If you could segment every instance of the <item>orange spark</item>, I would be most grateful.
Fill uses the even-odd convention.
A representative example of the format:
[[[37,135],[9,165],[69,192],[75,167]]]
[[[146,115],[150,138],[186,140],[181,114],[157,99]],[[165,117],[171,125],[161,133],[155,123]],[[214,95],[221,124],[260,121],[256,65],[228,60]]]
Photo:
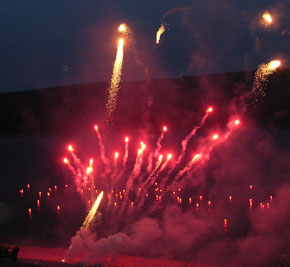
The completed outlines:
[[[98,125],[94,125],[94,130],[97,131],[98,131]]]
[[[262,16],[264,20],[265,23],[269,25],[270,24],[274,21],[273,20],[271,14],[267,11],[266,10]]]
[[[119,32],[124,33],[126,30],[127,29],[126,24],[122,23],[119,27],[119,29],[118,27]]]
[[[156,34],[156,44],[159,44],[161,36],[165,31],[165,27],[162,23]]]

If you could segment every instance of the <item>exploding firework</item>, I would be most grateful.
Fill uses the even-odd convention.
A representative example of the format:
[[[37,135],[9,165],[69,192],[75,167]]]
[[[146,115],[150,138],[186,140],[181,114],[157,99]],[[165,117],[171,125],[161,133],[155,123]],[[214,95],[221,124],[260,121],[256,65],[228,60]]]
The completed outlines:
[[[268,79],[268,76],[274,73],[281,64],[282,63],[278,60],[273,60],[268,63],[259,65],[259,66],[255,74],[254,82],[252,90],[252,94],[254,95],[254,101],[257,102],[259,96],[263,96],[262,97],[266,95],[265,91]]]
[[[159,44],[160,42],[161,35],[165,32],[165,28],[164,24],[161,24],[161,25],[156,34],[156,44]]]
[[[108,90],[109,94],[106,106],[107,110],[107,123],[110,123],[112,114],[115,110],[117,101],[118,94],[121,78],[122,71],[123,57],[124,52],[123,51],[124,44],[124,40],[125,39],[121,38],[118,41],[118,46],[115,61],[113,68],[113,72],[111,81],[110,86]]]

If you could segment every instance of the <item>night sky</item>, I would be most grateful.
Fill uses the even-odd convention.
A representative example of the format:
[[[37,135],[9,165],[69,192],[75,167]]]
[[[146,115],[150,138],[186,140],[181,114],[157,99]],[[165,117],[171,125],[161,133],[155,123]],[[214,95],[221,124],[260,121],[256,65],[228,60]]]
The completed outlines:
[[[125,50],[123,80],[137,80],[144,79],[144,71],[137,67],[132,55],[134,50],[138,53],[139,57],[149,72],[149,78],[162,78],[188,76],[210,73],[230,72],[255,69],[259,64],[267,62],[275,58],[281,59],[283,66],[289,66],[290,28],[290,0],[272,1],[268,0],[258,1],[222,0],[218,1],[202,0],[158,0],[146,0],[142,1],[130,0],[114,1],[98,0],[50,0],[32,0],[28,1],[18,0],[2,0],[0,11],[0,92],[7,92],[81,83],[100,82],[108,82],[111,76],[113,60],[115,56],[118,36],[117,26],[123,22],[127,23],[134,32],[135,46]],[[272,14],[274,22],[269,28],[262,27],[259,21],[265,9]],[[159,46],[155,46],[155,35],[162,19],[168,24]]]

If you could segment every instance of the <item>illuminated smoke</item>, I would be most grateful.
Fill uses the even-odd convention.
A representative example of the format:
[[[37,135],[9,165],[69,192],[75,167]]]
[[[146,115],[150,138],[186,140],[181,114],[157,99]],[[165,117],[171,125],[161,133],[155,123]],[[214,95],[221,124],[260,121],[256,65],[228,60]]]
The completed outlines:
[[[260,96],[264,97],[266,95],[265,91],[268,80],[267,81],[268,76],[274,73],[281,64],[282,63],[278,60],[273,60],[268,63],[259,65],[259,66],[255,74],[254,82],[252,90],[252,94],[254,95],[254,101],[256,102],[258,101],[258,97]]]
[[[111,81],[110,86],[108,90],[109,94],[106,106],[107,110],[107,121],[108,125],[110,123],[112,118],[111,119],[112,114],[115,110],[117,101],[119,88],[121,79],[122,72],[123,56],[124,39],[120,38],[118,42],[117,54],[116,55],[115,62],[113,68],[113,72]]]
[[[156,34],[156,44],[159,44],[161,36],[165,31],[165,27],[164,24],[161,24],[161,25]]]

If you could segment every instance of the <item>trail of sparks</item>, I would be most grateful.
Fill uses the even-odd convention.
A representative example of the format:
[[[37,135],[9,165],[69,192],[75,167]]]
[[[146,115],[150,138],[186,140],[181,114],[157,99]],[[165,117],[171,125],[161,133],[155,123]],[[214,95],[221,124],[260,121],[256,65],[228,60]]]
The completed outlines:
[[[193,129],[190,134],[185,137],[181,144],[182,145],[182,149],[181,153],[176,162],[175,165],[178,165],[182,160],[184,156],[189,141],[204,124],[209,114],[209,113],[213,111],[213,110],[211,107],[207,109],[205,114],[202,119],[199,125],[193,128]]]
[[[156,44],[159,44],[160,42],[161,35],[165,32],[165,28],[164,24],[161,24],[161,25],[156,34]]]
[[[254,95],[255,101],[256,103],[258,100],[258,96],[262,96],[263,97],[266,95],[265,90],[267,83],[268,79],[267,81],[268,76],[274,73],[281,64],[282,63],[278,60],[273,60],[268,63],[259,65],[259,66],[255,74],[254,85],[253,83],[252,94]]]
[[[88,214],[82,226],[83,227],[88,228],[96,213],[103,197],[103,191],[102,191],[97,198],[94,204]]]
[[[150,173],[152,169],[153,162],[153,158],[157,158],[158,157],[162,147],[162,145],[161,145],[163,138],[164,140],[165,132],[167,132],[167,127],[165,126],[164,125],[163,130],[160,136],[157,141],[156,146],[156,151],[155,149],[154,153],[150,153],[148,161],[147,172]]]
[[[108,88],[109,94],[106,106],[107,110],[107,123],[110,123],[112,114],[115,111],[116,107],[117,100],[119,88],[119,83],[120,85],[122,71],[123,57],[124,52],[123,54],[124,39],[120,38],[118,42],[118,46],[114,65],[112,77],[109,89]]]

